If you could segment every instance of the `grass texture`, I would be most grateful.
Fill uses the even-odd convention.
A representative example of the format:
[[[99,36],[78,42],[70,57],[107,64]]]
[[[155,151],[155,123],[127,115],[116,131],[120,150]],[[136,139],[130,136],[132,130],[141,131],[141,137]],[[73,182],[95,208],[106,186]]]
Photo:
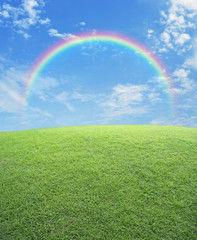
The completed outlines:
[[[121,125],[117,126],[91,126],[56,128],[23,131],[19,132],[0,132],[0,240],[19,239],[80,239],[84,240],[95,239],[109,240],[134,239],[180,239],[197,239],[196,234],[197,211],[196,204],[197,190],[196,185],[197,171],[197,129],[192,128],[157,126]]]

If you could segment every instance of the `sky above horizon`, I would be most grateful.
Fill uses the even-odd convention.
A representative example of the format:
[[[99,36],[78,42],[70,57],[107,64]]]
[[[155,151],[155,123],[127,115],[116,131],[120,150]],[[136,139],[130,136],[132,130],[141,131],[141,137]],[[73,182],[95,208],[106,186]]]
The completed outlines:
[[[83,0],[79,1],[73,0],[22,0],[16,1],[6,0],[0,2],[0,127],[0,131],[10,131],[50,127],[85,125],[120,124],[152,124],[197,127],[197,33],[196,29],[197,23],[197,0],[116,0],[112,1],[100,0]],[[109,42],[92,42],[79,45],[62,52],[48,63],[42,70],[32,86],[27,99],[23,92],[25,78],[32,65],[46,49],[62,39],[70,39],[78,34],[87,32],[95,33],[104,31],[118,33],[138,41],[156,54],[167,68],[173,82],[173,86],[170,90],[176,99],[170,99],[166,88],[154,68],[136,52],[117,44]],[[173,113],[171,109],[173,104]]]

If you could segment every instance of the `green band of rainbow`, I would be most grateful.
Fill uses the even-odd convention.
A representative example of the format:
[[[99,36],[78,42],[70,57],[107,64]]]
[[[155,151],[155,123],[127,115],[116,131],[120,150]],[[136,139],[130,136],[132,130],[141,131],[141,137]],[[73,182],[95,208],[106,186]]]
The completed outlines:
[[[28,97],[30,93],[31,88],[33,84],[36,80],[40,73],[48,63],[60,53],[60,52],[65,51],[72,47],[82,44],[90,42],[95,42],[97,41],[107,43],[113,43],[124,46],[131,50],[136,52],[148,62],[153,67],[163,83],[166,89],[167,93],[169,97],[169,101],[173,112],[174,99],[173,88],[173,83],[171,78],[165,66],[153,52],[139,42],[129,37],[123,36],[123,35],[106,32],[98,32],[94,33],[90,32],[91,33],[85,33],[76,35],[73,37],[68,39],[62,40],[58,42],[46,50],[35,62],[32,66],[25,79],[24,88],[24,93],[26,101],[27,102]]]

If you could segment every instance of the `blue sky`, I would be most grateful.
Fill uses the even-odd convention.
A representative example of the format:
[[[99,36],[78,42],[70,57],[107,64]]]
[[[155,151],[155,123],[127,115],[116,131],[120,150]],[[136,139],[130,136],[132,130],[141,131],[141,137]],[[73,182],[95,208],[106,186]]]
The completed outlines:
[[[0,2],[0,131],[8,131],[49,127],[81,125],[114,124],[153,124],[197,127],[197,0],[117,0],[111,1],[99,0],[20,0],[16,1],[6,0]],[[116,44],[97,42],[76,47],[62,53],[48,64],[39,75],[31,89],[31,93],[28,99],[28,105],[24,107],[24,97],[22,90],[24,78],[33,63],[40,55],[44,51],[53,44],[61,39],[67,39],[72,36],[87,31],[91,32],[100,31],[110,31],[119,33],[135,39],[148,47],[158,56],[168,69],[174,84],[173,92],[176,96],[176,109],[173,117],[170,110],[170,102],[166,89],[157,74],[144,59],[134,52]]]

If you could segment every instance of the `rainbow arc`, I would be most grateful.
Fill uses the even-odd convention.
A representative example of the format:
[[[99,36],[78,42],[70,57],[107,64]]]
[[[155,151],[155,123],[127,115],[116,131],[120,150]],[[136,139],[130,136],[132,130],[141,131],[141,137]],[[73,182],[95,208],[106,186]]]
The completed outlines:
[[[147,61],[150,65],[155,71],[162,81],[167,93],[169,97],[169,101],[172,113],[173,112],[174,100],[173,86],[173,82],[167,69],[160,59],[148,48],[139,42],[129,37],[122,35],[114,33],[106,32],[97,32],[95,33],[89,32],[85,33],[79,34],[68,39],[62,40],[49,47],[46,51],[41,54],[31,67],[25,79],[24,86],[24,93],[27,104],[28,102],[28,98],[33,84],[36,80],[47,64],[60,53],[78,45],[88,43],[99,41],[105,43],[112,43],[116,44],[121,45],[135,52]]]

